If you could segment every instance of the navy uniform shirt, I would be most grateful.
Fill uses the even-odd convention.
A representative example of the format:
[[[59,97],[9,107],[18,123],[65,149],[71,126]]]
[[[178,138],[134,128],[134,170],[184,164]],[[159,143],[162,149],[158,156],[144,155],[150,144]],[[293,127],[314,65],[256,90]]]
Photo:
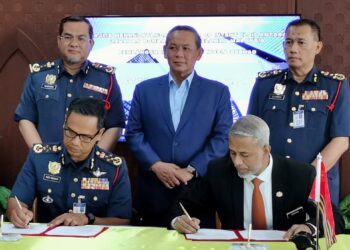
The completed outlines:
[[[293,79],[292,74],[289,70],[276,70],[260,73],[254,86],[251,94],[248,113],[259,116],[266,121],[270,128],[271,135],[270,141],[272,152],[282,155],[288,158],[293,158],[304,162],[311,163],[316,157],[319,152],[335,137],[346,137],[350,136],[350,95],[349,83],[342,74],[332,74],[321,71],[314,66],[302,83],[299,84]],[[298,110],[304,113],[304,125],[296,128],[298,119],[293,118],[293,114],[297,116]],[[337,167],[330,171],[329,176],[333,174],[338,175]],[[329,106],[334,103],[334,109],[330,111]],[[339,193],[339,187],[333,187],[336,189],[334,193]],[[335,96],[339,86],[339,93],[337,97]],[[336,177],[338,184],[333,184],[339,186],[339,178]],[[332,199],[335,198],[333,194]]]
[[[79,97],[93,97],[102,100],[107,100],[110,104],[110,109],[108,110],[104,126],[107,129],[113,127],[125,127],[125,117],[120,89],[115,79],[113,67],[86,61],[77,74],[73,76],[67,73],[64,69],[62,60],[56,60],[56,61],[39,64],[38,63],[30,65],[30,73],[26,79],[24,89],[15,112],[15,121],[19,121],[23,119],[29,120],[35,124],[43,142],[59,142],[63,140],[63,132],[62,128],[69,105],[72,100]]]
[[[15,196],[30,207],[36,197],[38,202],[38,218],[40,222],[49,222],[61,214],[66,213],[73,209],[73,203],[78,203],[78,197],[83,196],[81,203],[86,203],[86,213],[92,213],[96,216],[101,217],[115,217],[128,219],[131,218],[131,191],[127,168],[125,161],[118,157],[108,152],[104,151],[95,145],[90,155],[85,161],[78,163],[74,163],[70,158],[64,146],[52,144],[35,144],[17,178],[12,190],[11,197]]]

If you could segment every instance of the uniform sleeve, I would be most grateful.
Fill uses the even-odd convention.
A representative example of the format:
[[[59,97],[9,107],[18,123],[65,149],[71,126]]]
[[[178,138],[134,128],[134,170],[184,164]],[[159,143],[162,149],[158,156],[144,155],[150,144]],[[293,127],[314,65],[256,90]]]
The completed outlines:
[[[124,160],[122,164],[119,168],[118,178],[113,186],[113,190],[110,198],[106,216],[109,217],[115,217],[127,219],[131,219],[132,209],[132,202],[131,189],[130,182],[128,174],[127,166]]]
[[[35,124],[37,124],[38,118],[37,108],[36,104],[35,95],[35,88],[33,83],[31,74],[30,73],[25,81],[24,88],[24,89],[21,95],[20,100],[15,112],[14,116],[14,120],[18,122],[19,121],[23,119],[29,120]]]
[[[258,94],[259,96],[258,89],[258,81],[257,79],[252,89],[249,102],[247,113],[248,114],[259,116],[259,109]]]
[[[19,174],[18,175],[14,185],[11,192],[11,197],[17,196],[18,199],[23,202],[29,207],[31,207],[35,198],[36,190],[35,192],[36,186],[36,180],[35,167],[33,162],[34,154],[31,152],[28,157],[23,166]]]
[[[122,96],[120,88],[116,80],[115,75],[112,75],[112,80],[113,82],[110,99],[110,109],[107,113],[105,124],[106,129],[114,127],[118,127],[123,128],[125,127],[125,114],[123,104]]]
[[[349,82],[346,80],[344,80],[341,85],[340,91],[338,97],[338,99],[336,100],[334,109],[332,113],[331,119],[330,134],[331,137],[349,137],[350,135],[350,93]]]

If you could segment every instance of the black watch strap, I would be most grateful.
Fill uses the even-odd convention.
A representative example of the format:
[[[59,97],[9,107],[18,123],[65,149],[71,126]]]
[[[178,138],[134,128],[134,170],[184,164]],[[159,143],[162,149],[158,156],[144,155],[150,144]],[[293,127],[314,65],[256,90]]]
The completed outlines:
[[[94,224],[95,220],[95,218],[94,214],[90,213],[86,213],[85,215],[86,215],[88,219],[88,223],[89,225]]]

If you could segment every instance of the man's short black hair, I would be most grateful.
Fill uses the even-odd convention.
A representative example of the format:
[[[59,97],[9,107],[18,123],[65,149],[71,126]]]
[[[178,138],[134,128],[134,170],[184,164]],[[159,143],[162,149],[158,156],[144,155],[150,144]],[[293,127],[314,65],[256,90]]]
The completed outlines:
[[[92,39],[93,39],[93,28],[91,24],[88,19],[83,16],[68,16],[61,19],[59,26],[59,35],[62,35],[64,24],[68,22],[85,22],[89,27],[89,38]]]
[[[197,30],[190,26],[186,25],[179,25],[174,27],[167,33],[165,46],[167,46],[169,42],[171,34],[176,31],[188,31],[193,33],[195,37],[195,41],[197,48],[201,48],[201,38]]]
[[[104,123],[106,112],[105,114],[104,104],[102,100],[100,100],[93,98],[88,97],[84,97],[82,98],[77,98],[72,101],[69,106],[67,114],[67,120],[68,118],[72,112],[86,116],[90,116],[97,117],[98,121],[97,126],[98,130],[104,127]]]
[[[310,19],[300,19],[292,21],[287,25],[285,32],[286,30],[286,33],[288,29],[292,26],[301,26],[306,25],[310,27],[316,36],[316,40],[319,41],[321,41],[321,30],[318,24],[314,21]]]

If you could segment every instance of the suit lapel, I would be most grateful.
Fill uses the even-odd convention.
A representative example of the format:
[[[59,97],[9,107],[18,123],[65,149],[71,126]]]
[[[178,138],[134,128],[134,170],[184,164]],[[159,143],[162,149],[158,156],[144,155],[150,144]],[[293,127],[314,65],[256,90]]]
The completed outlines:
[[[187,122],[193,114],[193,113],[202,94],[200,80],[197,74],[195,72],[192,80],[187,98],[185,104],[182,114],[180,118],[180,121],[176,132],[179,132],[182,128]]]
[[[272,181],[272,200],[273,224],[273,228],[281,228],[282,224],[285,220],[285,211],[284,206],[285,202],[284,202],[286,191],[286,185],[287,181],[285,173],[284,175],[283,167],[280,162],[278,158],[274,157],[273,158]]]
[[[159,103],[156,99],[156,101],[160,106],[161,112],[164,119],[172,134],[176,133],[175,132],[172,120],[170,107],[169,96],[169,88],[168,75],[165,75],[161,80],[159,84],[159,89],[158,93],[159,93],[158,97],[154,96],[159,100]]]
[[[235,228],[242,229],[244,228],[244,215],[243,206],[244,202],[243,198],[244,194],[244,190],[243,179],[241,178],[237,175],[237,171],[235,171],[234,179],[233,179],[231,187],[231,198],[235,198],[232,200],[233,214],[233,221],[232,226],[233,224]],[[231,167],[234,168],[233,164]]]

